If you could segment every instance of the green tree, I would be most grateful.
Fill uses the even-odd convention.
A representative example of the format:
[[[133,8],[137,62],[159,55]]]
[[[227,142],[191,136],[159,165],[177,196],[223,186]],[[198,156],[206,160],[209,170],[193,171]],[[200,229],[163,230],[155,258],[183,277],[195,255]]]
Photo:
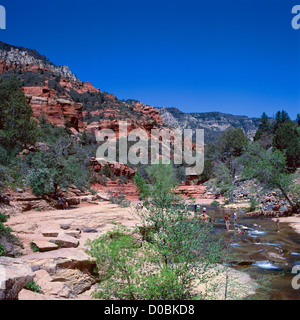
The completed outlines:
[[[0,144],[7,149],[11,150],[16,148],[20,149],[28,147],[29,145],[33,145],[36,141],[38,131],[36,122],[33,118],[33,113],[31,107],[27,104],[25,96],[21,89],[21,82],[15,78],[11,78],[9,79],[0,79],[0,112],[1,116],[0,121]]]
[[[240,128],[233,128],[229,127],[220,137],[218,143],[218,147],[221,153],[223,160],[225,160],[232,157],[239,157],[242,153],[243,149],[246,144],[248,140],[244,133],[244,131]]]
[[[292,185],[293,180],[293,176],[287,171],[286,156],[279,150],[267,151],[262,148],[256,143],[249,143],[246,149],[242,160],[244,165],[243,176],[246,179],[250,179],[254,178],[266,188],[276,188],[280,190],[284,196],[291,206],[293,212],[299,211],[298,205],[293,202],[289,195],[289,192]]]
[[[134,178],[134,182],[136,186],[140,196],[141,197],[145,200],[147,200],[150,195],[150,187],[148,186],[143,178],[139,172],[140,171],[137,171]]]
[[[147,241],[143,241],[138,248],[126,230],[120,237],[118,230],[113,231],[114,235],[110,234],[88,242],[89,254],[96,260],[99,270],[103,277],[96,292],[96,297],[108,299],[112,298],[127,299],[176,300],[202,298],[207,296],[196,294],[195,288],[198,282],[205,285],[219,273],[218,268],[215,268],[222,255],[222,240],[213,238],[212,224],[201,222],[196,217],[191,219],[185,206],[185,202],[171,189],[174,181],[167,174],[171,174],[171,166],[155,165],[148,170],[152,184],[150,201],[145,203],[145,208],[138,210],[137,214],[141,219],[141,232]]]
[[[279,124],[273,138],[273,147],[285,153],[287,161],[287,166],[291,171],[295,171],[300,164],[300,138],[298,135],[295,124],[291,121],[286,121],[286,122]]]
[[[290,122],[291,120],[287,112],[283,110],[282,111],[278,111],[275,116],[275,119],[274,132],[276,131],[278,127],[286,122]]]
[[[231,178],[230,170],[227,167],[224,163],[221,162],[216,166],[215,171],[215,184],[217,188],[217,191],[221,193],[227,200],[227,203],[231,199],[234,188]]]
[[[258,141],[259,140],[264,136],[271,134],[273,130],[273,127],[271,123],[270,122],[269,118],[265,112],[264,111],[261,117],[259,126],[254,137],[254,141]]]
[[[83,159],[80,154],[73,150],[72,141],[69,139],[61,138],[54,143],[48,144],[46,150],[41,150],[33,155],[29,162],[31,169],[28,177],[29,183],[34,193],[39,196],[50,195],[57,197],[59,188],[66,188],[73,184],[81,189],[85,187],[89,180],[89,176],[87,168],[82,165]]]
[[[300,114],[298,113],[297,115],[296,122],[299,128],[300,124]]]

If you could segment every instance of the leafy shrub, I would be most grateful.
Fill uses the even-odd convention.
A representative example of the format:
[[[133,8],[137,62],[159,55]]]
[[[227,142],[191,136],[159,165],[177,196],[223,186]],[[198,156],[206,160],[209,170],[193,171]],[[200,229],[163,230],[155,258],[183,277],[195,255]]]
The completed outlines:
[[[251,197],[250,202],[249,212],[254,212],[257,208],[257,207],[259,204],[260,203],[258,199],[254,198],[252,198]]]
[[[6,256],[7,254],[5,247],[0,243],[0,256]]]
[[[31,281],[24,287],[28,290],[38,293],[40,292],[40,286],[33,280]]]
[[[214,200],[211,204],[211,206],[219,206],[220,204],[218,201]]]
[[[4,223],[7,222],[7,216],[2,213],[0,213],[0,223]]]
[[[32,242],[30,242],[30,246],[33,252],[39,252],[40,251],[36,244]]]

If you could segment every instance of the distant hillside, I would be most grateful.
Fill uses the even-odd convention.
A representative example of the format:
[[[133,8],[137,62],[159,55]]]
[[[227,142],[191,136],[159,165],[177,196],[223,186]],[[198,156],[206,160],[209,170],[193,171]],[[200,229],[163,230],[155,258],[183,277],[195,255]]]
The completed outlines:
[[[144,127],[148,130],[162,125],[172,128],[205,128],[205,142],[215,141],[219,135],[230,126],[242,128],[248,137],[253,137],[259,124],[259,119],[251,119],[245,116],[236,116],[217,112],[201,113],[184,113],[175,108],[153,108],[133,99],[126,100],[120,100],[112,94],[100,91],[89,83],[80,81],[71,71],[68,66],[57,66],[35,50],[7,44],[0,41],[0,77],[11,77],[16,76],[23,83],[23,90],[37,118],[44,114],[52,124],[64,125],[66,121],[70,122],[72,127],[78,131],[84,129],[97,130],[100,120],[110,120],[114,126],[114,121],[122,119],[128,119],[138,127]]]
[[[206,143],[215,141],[221,133],[225,131],[228,127],[241,128],[243,129],[245,133],[249,138],[253,138],[258,127],[259,123],[259,118],[250,118],[246,116],[239,116],[217,112],[195,113],[185,113],[175,108],[158,108],[159,112],[161,116],[164,126],[172,128],[191,129],[205,129],[205,139]]]

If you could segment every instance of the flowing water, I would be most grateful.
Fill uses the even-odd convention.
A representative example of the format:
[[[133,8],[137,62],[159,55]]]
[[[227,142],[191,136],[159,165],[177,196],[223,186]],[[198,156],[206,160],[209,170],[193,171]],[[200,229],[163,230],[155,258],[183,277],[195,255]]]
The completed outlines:
[[[208,215],[213,209],[215,212],[215,218],[216,222],[214,230],[216,235],[224,237],[228,246],[232,248],[230,258],[229,265],[239,270],[250,274],[252,278],[258,280],[265,284],[268,289],[261,289],[254,298],[259,298],[275,300],[300,300],[300,289],[297,290],[292,288],[292,280],[295,275],[291,273],[293,266],[300,265],[300,234],[296,233],[287,223],[280,223],[281,232],[277,232],[276,223],[267,217],[251,217],[245,214],[238,213],[237,224],[233,223],[233,211],[219,208],[208,207]],[[225,213],[230,213],[231,218],[230,231],[225,230],[224,217]],[[243,228],[248,228],[249,234],[238,233],[238,229],[243,230]]]

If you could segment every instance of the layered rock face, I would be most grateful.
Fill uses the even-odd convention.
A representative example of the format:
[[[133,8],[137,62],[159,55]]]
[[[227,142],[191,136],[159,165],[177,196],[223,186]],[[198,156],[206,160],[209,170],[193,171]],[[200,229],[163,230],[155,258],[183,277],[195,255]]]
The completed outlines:
[[[42,87],[23,87],[23,90],[27,99],[27,101],[31,106],[35,117],[40,118],[45,116],[49,122],[58,126],[64,126],[67,120],[75,130],[79,131],[84,128],[82,110],[84,106],[80,103],[76,103],[70,99],[66,99],[58,98],[55,91],[52,89],[50,89],[47,85]]]
[[[56,66],[45,57],[41,55],[35,50],[18,47],[10,45],[0,42],[0,74],[5,74],[5,76],[17,76],[23,83],[23,90],[32,109],[36,118],[43,116],[51,123],[60,126],[64,126],[66,122],[70,123],[72,128],[78,131],[82,131],[86,126],[89,132],[96,132],[100,126],[107,125],[107,129],[115,125],[113,122],[98,123],[103,120],[125,120],[129,122],[131,128],[143,128],[150,132],[152,128],[162,125],[162,120],[158,111],[153,107],[147,106],[135,100],[125,101],[118,100],[114,95],[107,93],[103,93],[89,82],[83,83],[73,74],[67,66]]]

